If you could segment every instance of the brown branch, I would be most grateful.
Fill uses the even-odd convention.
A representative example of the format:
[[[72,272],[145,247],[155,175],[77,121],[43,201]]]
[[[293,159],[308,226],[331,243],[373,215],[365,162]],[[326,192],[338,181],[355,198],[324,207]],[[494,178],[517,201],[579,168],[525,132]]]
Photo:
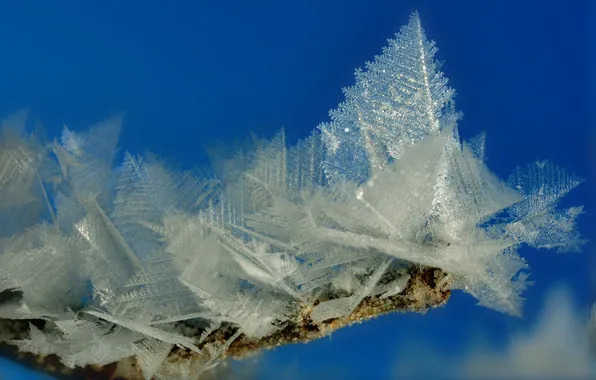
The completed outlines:
[[[418,312],[423,313],[432,308],[444,305],[450,297],[450,277],[439,269],[413,266],[409,270],[410,278],[406,287],[401,293],[383,299],[373,296],[365,298],[353,312],[346,318],[329,319],[318,324],[313,323],[310,317],[312,306],[302,306],[295,321],[287,322],[271,335],[260,339],[251,338],[241,334],[229,345],[225,351],[220,353],[222,358],[242,358],[264,350],[295,343],[306,343],[329,335],[338,329],[392,312]],[[80,379],[97,380],[142,380],[143,376],[134,358],[127,358],[103,367],[91,365],[72,369],[64,366],[56,355],[41,356],[28,353],[18,352],[17,348],[6,343],[0,343],[0,354],[34,369],[47,373],[59,379],[68,380]],[[173,363],[188,361],[199,367],[210,360],[208,346],[218,349],[237,332],[237,327],[230,324],[224,324],[213,332],[198,346],[204,351],[203,355],[176,347],[169,354],[166,362]],[[0,320],[0,329],[4,334],[0,336],[0,341],[24,338],[28,335],[28,321]],[[32,321],[35,325],[41,321]]]

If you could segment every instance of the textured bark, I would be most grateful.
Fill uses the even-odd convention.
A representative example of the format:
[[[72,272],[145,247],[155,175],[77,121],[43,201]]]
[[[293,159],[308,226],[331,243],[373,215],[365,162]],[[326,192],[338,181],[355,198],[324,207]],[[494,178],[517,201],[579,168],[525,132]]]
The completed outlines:
[[[405,289],[399,294],[383,299],[374,296],[365,298],[347,318],[330,319],[315,325],[310,318],[312,307],[306,306],[302,307],[296,319],[290,323],[286,322],[281,328],[271,335],[260,339],[254,339],[241,334],[220,354],[222,358],[241,358],[255,354],[265,349],[270,349],[292,343],[304,343],[327,336],[341,328],[392,312],[418,312],[423,313],[432,308],[444,305],[450,297],[450,277],[439,269],[413,266],[409,270],[410,278]],[[0,319],[0,343],[0,355],[60,379],[69,380],[79,379],[110,380],[140,380],[144,379],[134,358],[127,358],[102,367],[92,365],[72,369],[64,366],[56,355],[42,356],[21,352],[5,341],[27,336],[29,322],[42,326],[45,321],[16,321]],[[237,333],[237,327],[229,324],[223,324],[220,328],[212,333],[198,346],[206,353],[202,355],[176,347],[170,353],[166,361],[173,363],[191,360],[193,364],[200,365],[210,360],[208,346],[217,349]],[[206,372],[204,377],[219,376]]]

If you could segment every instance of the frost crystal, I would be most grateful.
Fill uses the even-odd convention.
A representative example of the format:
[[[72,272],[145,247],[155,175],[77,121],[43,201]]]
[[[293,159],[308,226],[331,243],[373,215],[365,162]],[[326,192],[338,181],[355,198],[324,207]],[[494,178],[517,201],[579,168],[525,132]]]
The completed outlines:
[[[581,182],[549,162],[538,162],[516,170],[507,183],[493,175],[484,163],[484,134],[465,144],[459,141],[453,95],[434,57],[437,48],[427,40],[416,13],[375,60],[356,72],[356,85],[344,90],[347,99],[307,138],[288,148],[283,130],[270,141],[255,140],[254,150],[214,161],[212,176],[200,171],[174,172],[154,157],[124,153],[121,163],[114,168],[121,117],[115,117],[82,133],[65,128],[60,139],[47,144],[25,133],[23,113],[4,122],[0,148],[0,323],[13,332],[0,334],[3,340],[35,355],[57,355],[64,367],[102,365],[135,357],[143,379],[195,379],[227,355],[241,356],[255,349],[318,338],[350,323],[394,310],[421,311],[445,303],[452,289],[462,289],[477,298],[481,305],[513,315],[521,314],[521,295],[527,284],[528,266],[516,251],[521,244],[564,251],[578,250],[582,242],[573,226],[582,207],[557,210],[557,201]]]

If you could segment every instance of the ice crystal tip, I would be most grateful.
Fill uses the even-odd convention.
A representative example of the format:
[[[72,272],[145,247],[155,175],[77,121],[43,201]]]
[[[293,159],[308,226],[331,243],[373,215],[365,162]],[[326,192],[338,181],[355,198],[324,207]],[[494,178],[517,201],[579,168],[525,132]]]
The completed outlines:
[[[4,121],[0,146],[0,339],[5,350],[21,350],[18,355],[46,357],[45,368],[70,374],[98,369],[117,372],[124,378],[188,379],[202,377],[227,356],[241,357],[261,349],[319,338],[339,328],[392,311],[421,311],[445,304],[452,289],[461,289],[477,298],[481,305],[513,315],[521,314],[522,293],[527,285],[528,265],[515,251],[522,244],[561,251],[578,250],[582,242],[574,226],[582,207],[559,210],[556,202],[581,182],[548,161],[519,168],[506,182],[493,175],[484,162],[484,134],[464,144],[459,141],[453,93],[435,58],[436,44],[427,40],[416,12],[409,21],[374,60],[356,72],[356,83],[345,90],[345,99],[330,115],[331,119],[294,146],[287,146],[283,130],[270,141],[256,140],[252,152],[214,160],[212,175],[171,170],[154,157],[119,152],[117,144],[122,117],[115,117],[82,133],[64,126],[61,138],[48,143],[26,132],[24,112]]]

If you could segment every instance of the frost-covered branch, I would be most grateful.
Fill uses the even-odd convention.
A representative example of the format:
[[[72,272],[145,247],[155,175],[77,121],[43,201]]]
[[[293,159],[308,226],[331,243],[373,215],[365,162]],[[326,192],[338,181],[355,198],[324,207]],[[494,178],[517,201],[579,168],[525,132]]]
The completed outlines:
[[[52,367],[68,371],[92,371],[96,364],[127,378],[186,379],[201,377],[227,357],[242,357],[267,348],[321,338],[342,327],[394,311],[422,312],[447,303],[451,290],[460,289],[477,298],[479,304],[511,315],[521,315],[523,290],[527,287],[528,265],[516,252],[522,244],[562,251],[578,250],[582,242],[574,226],[582,207],[557,210],[557,201],[581,182],[549,162],[537,162],[516,170],[507,183],[494,175],[484,163],[484,135],[463,143],[459,139],[452,91],[435,58],[435,43],[427,40],[416,12],[378,57],[356,73],[356,84],[345,90],[346,100],[308,138],[288,147],[283,129],[270,141],[258,141],[253,150],[214,162],[211,176],[204,171],[174,172],[153,156],[140,157],[126,151],[118,165],[117,139],[122,118],[118,116],[81,133],[65,128],[59,140],[44,142],[26,132],[24,115],[7,120],[0,143],[0,340],[4,346],[52,359]]]

